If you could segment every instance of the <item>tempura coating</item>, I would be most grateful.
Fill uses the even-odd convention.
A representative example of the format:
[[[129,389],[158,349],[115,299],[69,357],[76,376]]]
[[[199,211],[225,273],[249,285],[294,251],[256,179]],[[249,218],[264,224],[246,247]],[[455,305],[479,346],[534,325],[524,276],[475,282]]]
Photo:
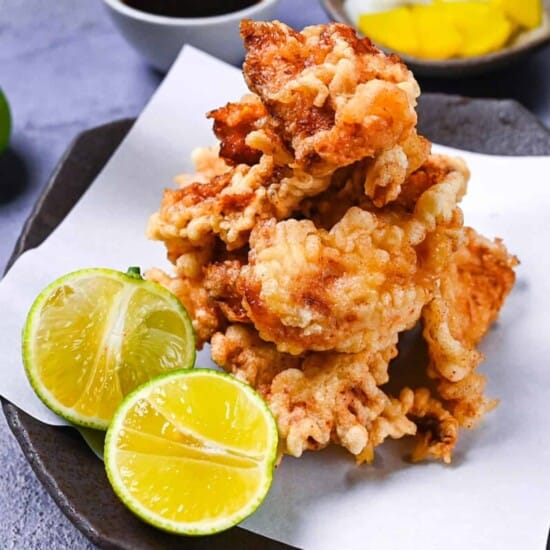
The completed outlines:
[[[381,387],[388,379],[388,362],[397,354],[394,346],[379,354],[308,353],[302,356],[295,356],[277,351],[274,345],[262,340],[252,326],[231,325],[225,333],[216,333],[212,339],[212,356],[215,362],[239,379],[253,385],[266,399],[278,423],[282,448],[286,453],[299,457],[307,450],[318,450],[332,443],[342,445],[356,456],[357,462],[373,462],[375,449],[388,437],[398,439],[404,436],[416,436],[411,459],[416,462],[430,457],[450,462],[451,454],[458,437],[458,422],[426,388],[404,388],[398,397],[387,395]]]
[[[257,96],[250,94],[242,98],[240,102],[227,104],[223,107],[208,112],[208,117],[214,120],[213,130],[220,141],[220,155],[228,164],[235,165],[242,164],[253,165],[258,163],[262,154],[260,150],[254,149],[246,144],[246,137],[252,132],[260,129],[265,126],[268,116],[266,108]]]
[[[201,176],[180,178],[180,189],[166,189],[160,209],[149,221],[148,230],[149,238],[166,241],[177,240],[187,242],[191,246],[200,247],[211,241],[213,237],[221,239],[229,250],[235,250],[247,244],[251,229],[262,220],[271,218],[282,219],[290,216],[304,198],[320,193],[330,185],[331,176],[321,177],[313,176],[302,171],[275,167],[273,157],[262,155],[259,162],[251,166],[243,163],[231,168],[225,164],[215,163],[209,150],[202,150],[195,156],[201,162],[211,164],[210,172],[214,174],[210,179]]]
[[[447,463],[451,462],[452,452],[458,439],[459,431],[459,422],[445,407],[439,399],[433,397],[427,388],[420,388],[413,390],[405,387],[400,394],[400,398],[408,418],[417,426],[416,441],[411,457],[412,462],[418,462],[430,457],[442,460]]]
[[[365,175],[364,180],[364,193],[371,198],[374,205],[378,207],[382,207],[394,200],[399,196],[402,186],[413,172],[422,166],[428,158],[431,148],[430,142],[413,131],[405,141],[391,148],[384,150],[372,159],[368,159],[364,164]]]
[[[274,345],[261,339],[253,326],[242,324],[231,324],[225,332],[218,332],[213,335],[211,341],[211,352],[212,358],[217,364],[240,380],[250,384],[263,394],[267,393],[274,377],[279,373],[288,369],[300,367],[304,358],[278,352]]]
[[[501,308],[515,281],[514,267],[518,264],[517,258],[509,254],[500,239],[492,241],[478,234],[471,228],[464,228],[465,240],[442,277],[438,293],[423,311],[424,336],[428,344],[430,359],[430,375],[438,380],[438,391],[447,404],[448,408],[464,427],[474,427],[485,413],[493,409],[497,402],[484,396],[486,381],[484,376],[474,372],[484,356],[475,348],[496,319]]]
[[[330,231],[318,230],[310,220],[288,220],[277,223],[269,221],[256,227],[251,237],[250,262],[244,268],[239,281],[244,298],[244,306],[263,339],[274,342],[279,350],[295,354],[308,350],[322,351],[329,350],[351,353],[367,350],[377,351],[395,343],[397,333],[415,324],[422,308],[431,297],[430,290],[415,282],[416,260],[414,250],[409,244],[403,231],[380,222],[371,213],[352,207]]]
[[[311,173],[326,174],[367,157],[372,157],[407,140],[416,125],[415,104],[420,90],[412,74],[397,56],[386,56],[366,38],[359,38],[350,27],[336,23],[312,26],[298,32],[279,22],[255,22],[246,20],[241,23],[241,31],[247,51],[243,71],[249,88],[259,96],[274,120],[274,125],[284,144],[292,153],[297,165]]]
[[[172,277],[155,268],[146,275],[173,291],[189,311],[197,336],[197,347],[210,343],[213,360],[234,376],[258,389],[277,419],[282,451],[295,456],[333,444],[344,446],[359,462],[373,462],[376,448],[387,438],[415,437],[411,460],[435,459],[450,462],[461,427],[473,427],[497,402],[483,395],[487,379],[475,370],[483,357],[476,346],[492,324],[514,282],[515,259],[498,239],[491,242],[465,226],[459,204],[466,191],[470,172],[461,159],[431,154],[431,143],[417,133],[415,107],[419,89],[411,73],[396,56],[386,56],[367,39],[358,38],[353,29],[336,23],[309,27],[298,33],[280,22],[242,22],[241,30],[247,51],[243,76],[252,93],[209,113],[220,146],[195,150],[193,158],[197,172],[177,177],[178,189],[166,189],[160,210],[149,219],[148,236],[164,242],[175,272]],[[430,363],[414,366],[425,378],[419,383],[387,377],[399,338],[421,320]]]
[[[391,399],[378,387],[387,377],[387,363],[395,353],[395,346],[388,349],[375,354],[363,353],[356,354],[314,353],[306,357],[300,369],[287,369],[276,375],[265,397],[277,421],[286,452],[294,456],[300,456],[306,450],[319,450],[332,442],[343,446],[356,456],[367,446],[374,421],[383,414]],[[416,426],[403,415],[398,419],[392,419],[392,430],[386,430],[385,436],[399,437],[416,432]],[[377,444],[382,443],[380,430],[377,435]]]
[[[172,276],[157,268],[149,269],[146,273],[147,279],[158,283],[164,286],[178,298],[186,308],[190,316],[196,336],[196,345],[200,350],[204,343],[209,341],[215,331],[219,330],[223,320],[219,310],[209,298],[207,290],[204,286],[203,268],[209,261],[212,254],[212,249],[206,247],[202,249],[190,249],[183,251],[178,255],[174,249],[170,251],[176,265],[176,274]]]
[[[249,261],[243,268],[238,284],[242,291],[244,307],[263,339],[274,342],[280,351],[299,354],[307,350],[321,351],[328,350],[350,353],[363,351],[376,352],[396,343],[398,333],[412,327],[418,319],[422,308],[431,300],[435,288],[434,267],[449,261],[458,240],[448,225],[461,218],[457,211],[457,203],[465,192],[466,182],[464,175],[450,163],[449,171],[420,196],[412,212],[394,211],[368,211],[352,206],[329,231],[318,229],[311,220],[266,221],[257,225],[251,234]],[[437,246],[418,248],[441,224],[444,229],[439,238],[449,240],[448,248],[437,241]]]

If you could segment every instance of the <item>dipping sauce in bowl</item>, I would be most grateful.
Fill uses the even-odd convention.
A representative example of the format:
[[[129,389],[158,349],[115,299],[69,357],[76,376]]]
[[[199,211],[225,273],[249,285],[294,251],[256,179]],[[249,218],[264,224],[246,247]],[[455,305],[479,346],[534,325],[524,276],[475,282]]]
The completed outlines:
[[[154,0],[123,0],[124,4],[139,10],[154,14],[175,17],[206,17],[234,12],[248,7],[259,2],[259,0]]]

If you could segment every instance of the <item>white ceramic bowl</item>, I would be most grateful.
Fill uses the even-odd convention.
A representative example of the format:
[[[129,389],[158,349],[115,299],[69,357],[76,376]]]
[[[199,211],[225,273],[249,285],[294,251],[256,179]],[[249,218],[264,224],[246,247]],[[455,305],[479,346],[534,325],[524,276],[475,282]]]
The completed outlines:
[[[262,0],[245,9],[221,15],[206,17],[182,18],[156,15],[129,7],[120,0],[103,0],[114,22],[128,43],[136,49],[152,66],[164,72],[168,70],[184,44],[189,44],[231,64],[239,64],[244,57],[244,49],[239,32],[239,24],[242,19],[267,20],[273,19],[279,0]]]

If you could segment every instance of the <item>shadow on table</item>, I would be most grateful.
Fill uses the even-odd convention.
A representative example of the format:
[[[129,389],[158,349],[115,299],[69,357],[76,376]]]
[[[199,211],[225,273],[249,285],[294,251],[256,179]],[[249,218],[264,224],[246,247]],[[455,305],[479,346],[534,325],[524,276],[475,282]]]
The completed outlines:
[[[16,151],[9,149],[0,155],[0,205],[11,201],[24,192],[28,185],[28,170],[23,160]]]

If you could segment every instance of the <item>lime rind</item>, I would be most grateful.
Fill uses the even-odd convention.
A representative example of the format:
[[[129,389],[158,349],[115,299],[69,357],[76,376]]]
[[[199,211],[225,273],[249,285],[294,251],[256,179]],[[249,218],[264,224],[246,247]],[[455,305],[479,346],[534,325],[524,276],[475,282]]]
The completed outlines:
[[[257,392],[250,386],[225,373],[210,369],[184,369],[163,374],[146,383],[127,395],[115,413],[105,438],[104,459],[107,476],[116,494],[121,500],[137,517],[155,527],[170,533],[182,535],[195,536],[210,535],[224,531],[240,523],[254,513],[264,500],[271,486],[273,478],[273,471],[276,463],[278,443],[278,431],[275,419],[267,404]],[[187,378],[192,376],[214,376],[226,379],[240,386],[249,398],[253,400],[265,413],[268,431],[268,442],[266,446],[270,451],[259,466],[263,468],[263,480],[258,485],[258,491],[245,506],[233,514],[216,520],[206,520],[199,522],[178,522],[169,520],[146,507],[130,494],[116,467],[116,455],[118,450],[116,439],[119,430],[123,428],[123,423],[127,414],[136,402],[140,399],[146,398],[155,389],[164,382],[181,377]]]
[[[61,286],[68,285],[82,279],[101,276],[119,281],[123,284],[138,285],[163,298],[184,320],[185,333],[184,338],[188,344],[184,361],[185,366],[194,365],[196,358],[195,336],[189,316],[186,310],[179,300],[169,291],[158,284],[141,278],[133,277],[121,272],[107,268],[86,268],[63,275],[44,288],[37,297],[30,308],[22,333],[22,354],[25,371],[31,385],[36,394],[49,409],[72,423],[87,428],[106,431],[110,422],[102,418],[88,415],[77,414],[72,408],[62,405],[51,391],[42,384],[36,369],[33,351],[34,335],[40,323],[40,311],[53,292]]]
[[[9,144],[10,137],[11,133],[12,123],[12,119],[10,110],[9,105],[5,96],[1,88],[0,90],[0,154],[6,150]]]

